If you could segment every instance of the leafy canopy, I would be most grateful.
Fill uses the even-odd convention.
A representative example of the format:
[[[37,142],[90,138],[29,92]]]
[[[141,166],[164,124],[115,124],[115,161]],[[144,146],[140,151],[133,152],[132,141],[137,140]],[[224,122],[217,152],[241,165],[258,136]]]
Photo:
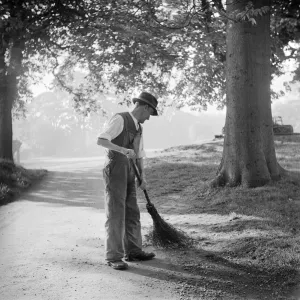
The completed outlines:
[[[28,83],[40,79],[33,76],[37,73],[52,72],[55,76],[55,83],[74,95],[74,105],[79,111],[87,113],[101,108],[98,99],[98,93],[109,91],[129,95],[124,101],[128,100],[132,92],[143,89],[150,90],[164,100],[162,105],[187,105],[197,108],[205,108],[208,103],[217,102],[220,106],[224,105],[225,97],[226,24],[229,20],[252,22],[255,27],[255,18],[271,10],[272,58],[273,75],[280,75],[282,62],[287,59],[293,59],[299,63],[299,48],[295,46],[299,40],[300,18],[300,9],[297,0],[281,1],[273,1],[271,7],[258,7],[250,1],[245,1],[245,8],[227,16],[224,1],[218,0],[168,0],[164,1],[158,0],[149,1],[145,0],[103,0],[25,1],[0,1],[1,47],[2,55],[15,40],[25,40],[25,45],[19,84],[19,101],[28,97]],[[73,73],[80,69],[85,75],[81,82],[74,81]]]

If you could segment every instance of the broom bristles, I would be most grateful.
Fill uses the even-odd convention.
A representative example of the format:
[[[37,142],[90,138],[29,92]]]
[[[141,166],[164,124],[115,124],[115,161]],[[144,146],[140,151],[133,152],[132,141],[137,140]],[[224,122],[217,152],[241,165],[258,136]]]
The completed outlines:
[[[153,227],[152,232],[150,232],[148,236],[151,240],[154,246],[158,246],[166,248],[175,247],[185,247],[191,244],[191,238],[188,237],[184,232],[177,229],[171,225],[166,222],[158,213],[156,209],[153,204],[151,205],[147,205],[147,209],[153,220]]]

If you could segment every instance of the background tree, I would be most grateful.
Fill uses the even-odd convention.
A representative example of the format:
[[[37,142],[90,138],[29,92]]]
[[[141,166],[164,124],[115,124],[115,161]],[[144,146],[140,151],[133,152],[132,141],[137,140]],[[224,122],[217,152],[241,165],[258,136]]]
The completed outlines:
[[[75,0],[57,1],[44,1],[30,0],[26,1],[12,0],[7,1],[0,1],[0,32],[1,36],[0,43],[0,157],[13,160],[12,149],[12,108],[14,104],[21,106],[20,104],[28,94],[27,84],[30,73],[35,69],[29,58],[38,55],[42,56],[45,51],[45,47],[52,45],[54,33],[60,32],[60,39],[64,39],[65,35],[63,31],[64,27],[82,17],[83,3]]]
[[[60,90],[53,90],[55,91],[42,93],[35,97],[31,102],[26,104],[26,118],[20,118],[13,122],[14,136],[19,138],[23,141],[22,159],[47,156],[66,156],[70,157],[81,156],[98,155],[103,152],[97,146],[95,142],[95,136],[99,133],[99,129],[104,122],[104,119],[99,118],[99,114],[92,113],[88,116],[84,116],[75,112],[72,103],[72,98],[69,94]]]

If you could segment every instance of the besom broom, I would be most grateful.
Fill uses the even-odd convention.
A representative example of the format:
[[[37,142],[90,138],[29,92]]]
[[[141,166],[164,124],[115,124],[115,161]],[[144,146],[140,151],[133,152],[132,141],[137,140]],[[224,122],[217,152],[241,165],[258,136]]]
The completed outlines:
[[[166,222],[159,214],[153,203],[151,202],[147,192],[147,190],[143,190],[145,197],[147,201],[146,207],[148,212],[151,216],[153,221],[153,228],[148,237],[152,240],[153,245],[167,248],[174,247],[185,247],[191,243],[191,239],[183,232],[177,229],[171,225]],[[140,174],[140,173],[134,161],[130,160],[134,169],[137,178],[140,184],[142,180]]]

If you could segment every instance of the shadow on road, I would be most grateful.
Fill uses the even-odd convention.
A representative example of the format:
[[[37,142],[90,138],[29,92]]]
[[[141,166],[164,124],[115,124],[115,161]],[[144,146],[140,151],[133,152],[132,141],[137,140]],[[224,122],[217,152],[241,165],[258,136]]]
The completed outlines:
[[[244,299],[263,300],[288,299],[293,300],[298,299],[287,293],[288,287],[285,290],[281,285],[281,279],[274,274],[273,276],[256,268],[242,267],[223,258],[219,257],[212,252],[200,250],[182,250],[156,250],[157,257],[151,261],[139,262],[129,262],[129,269],[124,272],[137,276],[136,280],[141,276],[161,281],[170,282],[176,284],[177,292],[185,299],[222,299],[239,300]],[[99,272],[99,268],[102,268],[105,263],[104,259],[100,262],[98,257],[91,255],[88,257],[82,253],[77,253],[77,257],[68,261],[59,261],[63,268],[68,267],[75,270],[80,268],[82,272],[90,273]],[[99,239],[89,241],[88,247],[102,248],[98,245],[104,243]],[[78,242],[87,245],[83,240]],[[154,281],[149,279],[149,284]],[[127,278],[135,278],[130,275]]]
[[[231,262],[210,252],[199,250],[193,251],[182,250],[172,255],[172,250],[165,254],[163,259],[157,258],[151,261],[134,263],[129,269],[128,272],[161,280],[171,281],[181,284],[181,295],[195,294],[203,296],[207,299],[215,299],[219,293],[221,297],[226,297],[226,299],[298,299],[293,297],[295,295],[290,295],[290,289],[287,285],[286,288],[282,287],[282,278],[276,275],[261,271],[254,267],[245,267]],[[185,257],[186,263],[182,265],[176,264],[175,258],[178,254]],[[191,258],[193,257],[193,263],[188,263]],[[292,274],[286,274],[288,277]],[[197,260],[194,259],[196,254]]]
[[[78,170],[70,172],[50,171],[43,181],[32,190],[22,196],[22,200],[60,204],[71,206],[78,206],[100,208],[104,208],[104,199],[103,188],[102,173],[101,169],[90,169],[87,173],[86,170],[80,171]]]

